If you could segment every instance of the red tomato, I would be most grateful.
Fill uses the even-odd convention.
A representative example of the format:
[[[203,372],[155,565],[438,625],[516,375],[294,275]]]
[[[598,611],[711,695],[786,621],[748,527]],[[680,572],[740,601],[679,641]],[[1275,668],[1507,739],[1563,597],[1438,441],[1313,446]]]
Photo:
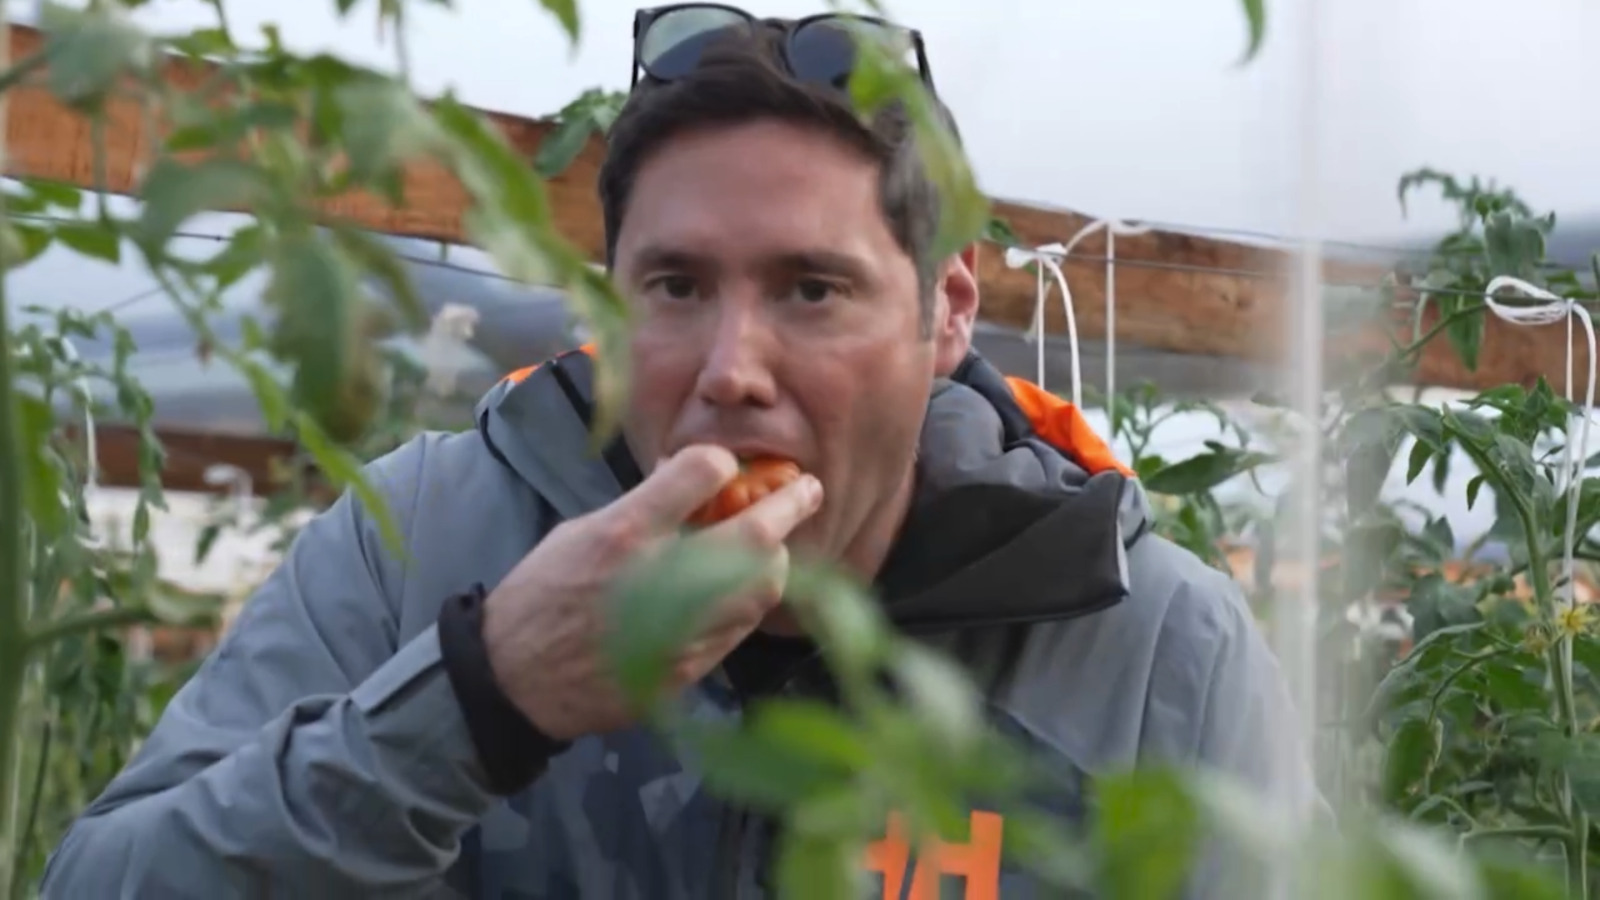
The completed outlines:
[[[760,458],[741,462],[741,472],[714,497],[689,517],[688,524],[699,527],[715,524],[736,515],[768,495],[797,479],[801,473],[800,467],[793,461],[777,458]]]

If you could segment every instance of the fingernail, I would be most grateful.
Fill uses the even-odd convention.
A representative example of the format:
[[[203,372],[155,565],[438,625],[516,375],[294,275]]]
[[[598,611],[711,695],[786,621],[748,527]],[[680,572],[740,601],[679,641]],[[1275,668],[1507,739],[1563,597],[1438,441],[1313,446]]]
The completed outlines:
[[[822,493],[822,486],[819,479],[809,473],[801,476],[801,488],[806,499],[811,502],[816,502],[820,500]]]

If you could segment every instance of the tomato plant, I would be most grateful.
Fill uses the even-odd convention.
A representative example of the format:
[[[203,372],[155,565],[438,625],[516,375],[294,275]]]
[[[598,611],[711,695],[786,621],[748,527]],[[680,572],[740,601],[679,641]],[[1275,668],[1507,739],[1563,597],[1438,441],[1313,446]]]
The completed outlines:
[[[403,205],[402,166],[423,159],[449,169],[471,197],[470,235],[509,277],[560,286],[601,348],[599,433],[614,429],[625,378],[626,309],[607,280],[555,227],[543,181],[481,115],[447,96],[424,103],[408,87],[403,53],[397,77],[327,54],[297,55],[269,27],[260,46],[242,47],[217,1],[215,26],[159,37],[132,25],[128,0],[48,13],[43,51],[0,68],[0,89],[42,85],[89,122],[103,166],[105,125],[113,102],[170,126],[141,163],[140,208],[119,217],[97,189],[88,214],[76,188],[31,183],[0,197],[0,274],[14,271],[54,244],[97,259],[136,255],[215,361],[247,377],[272,432],[292,437],[323,474],[389,521],[361,466],[412,427],[386,413],[408,389],[403,367],[377,349],[379,337],[423,327],[420,303],[395,255],[378,239],[325,213],[324,201],[360,190]],[[1093,832],[1082,838],[1024,807],[1031,772],[1019,748],[983,726],[975,688],[951,661],[891,629],[863,586],[833,571],[800,570],[790,583],[796,609],[818,636],[845,698],[841,710],[777,702],[742,728],[702,728],[661,708],[657,723],[680,732],[709,758],[712,788],[751,802],[765,801],[787,823],[778,879],[786,897],[839,896],[850,889],[877,810],[893,805],[919,837],[946,835],[954,801],[975,792],[1012,806],[1008,846],[1051,883],[1128,898],[1171,895],[1207,833],[1237,839],[1258,860],[1304,855],[1309,872],[1335,871],[1370,897],[1427,897],[1464,886],[1505,896],[1539,896],[1540,883],[1522,868],[1449,853],[1436,835],[1388,818],[1306,848],[1285,845],[1242,796],[1208,780],[1165,771],[1103,774]],[[123,762],[182,675],[131,658],[125,629],[153,622],[201,623],[216,613],[216,598],[189,596],[156,578],[148,510],[161,507],[162,448],[149,424],[150,401],[124,369],[130,347],[112,318],[69,315],[28,323],[0,296],[0,505],[0,892],[24,894],[65,819]],[[1524,739],[1542,747],[1493,817],[1476,805],[1482,774],[1459,760],[1471,735],[1440,723],[1434,705],[1384,703],[1382,721],[1396,803],[1415,820],[1467,826],[1474,843],[1490,828],[1513,840],[1581,847],[1588,834],[1583,756],[1589,701],[1575,698]],[[1407,659],[1386,697],[1438,697],[1440,714],[1467,713],[1459,694],[1494,676],[1507,692],[1469,720],[1524,724],[1534,688],[1564,698],[1566,681],[1534,682],[1588,670],[1583,628],[1530,613],[1521,625],[1495,617],[1469,631],[1435,630]],[[619,591],[618,673],[643,696],[705,604],[749,573],[751,562],[687,538]],[[897,99],[907,104],[945,205],[939,246],[952,249],[995,227],[981,193],[913,74],[867,45],[851,91],[864,110]],[[140,433],[141,498],[130,547],[108,545],[85,524],[92,428],[69,428],[90,407],[133,423]],[[1190,510],[1165,524],[1203,550],[1225,526],[1211,488],[1269,461],[1254,448],[1214,446],[1195,460],[1161,461],[1140,471]],[[250,322],[241,342],[222,341],[211,324],[225,292],[254,270],[265,271],[271,323]],[[171,239],[194,214],[228,207],[251,216],[213,256],[194,258],[175,251]],[[612,98],[594,94],[565,111],[569,125],[539,163],[546,172],[561,168],[578,138],[608,127]],[[772,772],[806,751],[789,740],[797,727],[814,736],[809,752],[851,760],[794,794]],[[1482,454],[1507,450],[1497,423],[1447,428],[1441,415],[1435,443],[1453,442]],[[84,366],[70,340],[91,332],[120,342],[111,368]],[[197,89],[180,90],[162,76],[169,56],[207,72]],[[1548,519],[1530,518],[1529,574],[1548,558]],[[1243,0],[1252,56],[1264,37],[1265,3]],[[580,32],[577,3],[543,0],[574,41]],[[386,25],[397,28],[408,5],[400,0],[373,5]],[[1471,658],[1481,665],[1446,679],[1434,659]],[[75,388],[87,380],[111,386],[109,405]],[[1524,411],[1534,395],[1501,395],[1501,404]],[[1544,509],[1536,481],[1522,481],[1535,513]],[[385,284],[381,298],[360,289],[363,280]],[[1553,589],[1541,580],[1534,593],[1542,605]],[[365,7],[337,0],[342,15]]]

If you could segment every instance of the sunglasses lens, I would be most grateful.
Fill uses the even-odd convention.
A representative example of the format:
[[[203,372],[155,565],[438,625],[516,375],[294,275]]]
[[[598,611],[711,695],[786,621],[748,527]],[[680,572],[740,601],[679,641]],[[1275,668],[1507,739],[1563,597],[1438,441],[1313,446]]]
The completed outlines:
[[[736,30],[748,27],[750,20],[731,10],[711,7],[686,7],[668,11],[652,21],[639,42],[640,63],[647,73],[660,80],[671,80],[682,77],[697,67],[707,48],[717,40]]]
[[[857,41],[870,41],[883,48],[890,56],[915,66],[914,46],[909,31],[889,25],[860,19],[829,18],[816,20],[803,26],[792,35],[789,50],[790,64],[796,76],[804,80],[830,84],[843,88],[857,64]]]

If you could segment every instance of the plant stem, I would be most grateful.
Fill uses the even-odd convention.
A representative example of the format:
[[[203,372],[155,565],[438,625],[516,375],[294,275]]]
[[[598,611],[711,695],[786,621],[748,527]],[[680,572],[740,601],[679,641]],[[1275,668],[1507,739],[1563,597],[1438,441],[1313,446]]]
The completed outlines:
[[[24,523],[23,480],[14,389],[14,370],[6,286],[9,262],[5,255],[6,244],[0,240],[0,340],[6,343],[0,347],[0,889],[11,895],[17,885],[20,864],[16,831],[20,788],[17,723],[26,670],[25,616],[28,579]],[[0,93],[0,167],[4,162],[4,126],[8,113],[5,93]],[[9,65],[9,44],[0,42],[0,71]],[[6,222],[4,194],[0,192],[0,227]],[[6,26],[5,6],[0,3],[0,26]]]
[[[26,644],[34,650],[40,650],[60,639],[83,633],[152,622],[156,618],[147,608],[117,607],[91,611],[59,618],[41,625],[31,632]]]
[[[14,877],[17,881],[13,886],[12,895],[21,894],[20,877],[32,854],[33,842],[44,797],[48,789],[46,784],[53,741],[53,730],[47,718],[43,726],[43,736],[37,749],[37,756],[27,813],[17,836],[18,844],[16,854],[18,862]]]
[[[1588,900],[1587,852],[1588,817],[1578,804],[1573,791],[1570,772],[1562,771],[1562,798],[1568,818],[1566,852],[1569,895],[1577,900]],[[1546,665],[1555,688],[1555,697],[1560,722],[1571,739],[1578,736],[1582,725],[1577,718],[1571,666],[1571,633],[1564,633],[1560,639],[1546,651]],[[1555,599],[1552,594],[1547,561],[1541,544],[1535,519],[1524,501],[1518,504],[1529,552],[1529,573],[1538,606],[1548,616],[1553,612]]]
[[[1531,825],[1510,827],[1492,828],[1470,831],[1461,836],[1462,843],[1493,838],[1523,838],[1560,841],[1570,840],[1570,830],[1564,826],[1554,825]]]

